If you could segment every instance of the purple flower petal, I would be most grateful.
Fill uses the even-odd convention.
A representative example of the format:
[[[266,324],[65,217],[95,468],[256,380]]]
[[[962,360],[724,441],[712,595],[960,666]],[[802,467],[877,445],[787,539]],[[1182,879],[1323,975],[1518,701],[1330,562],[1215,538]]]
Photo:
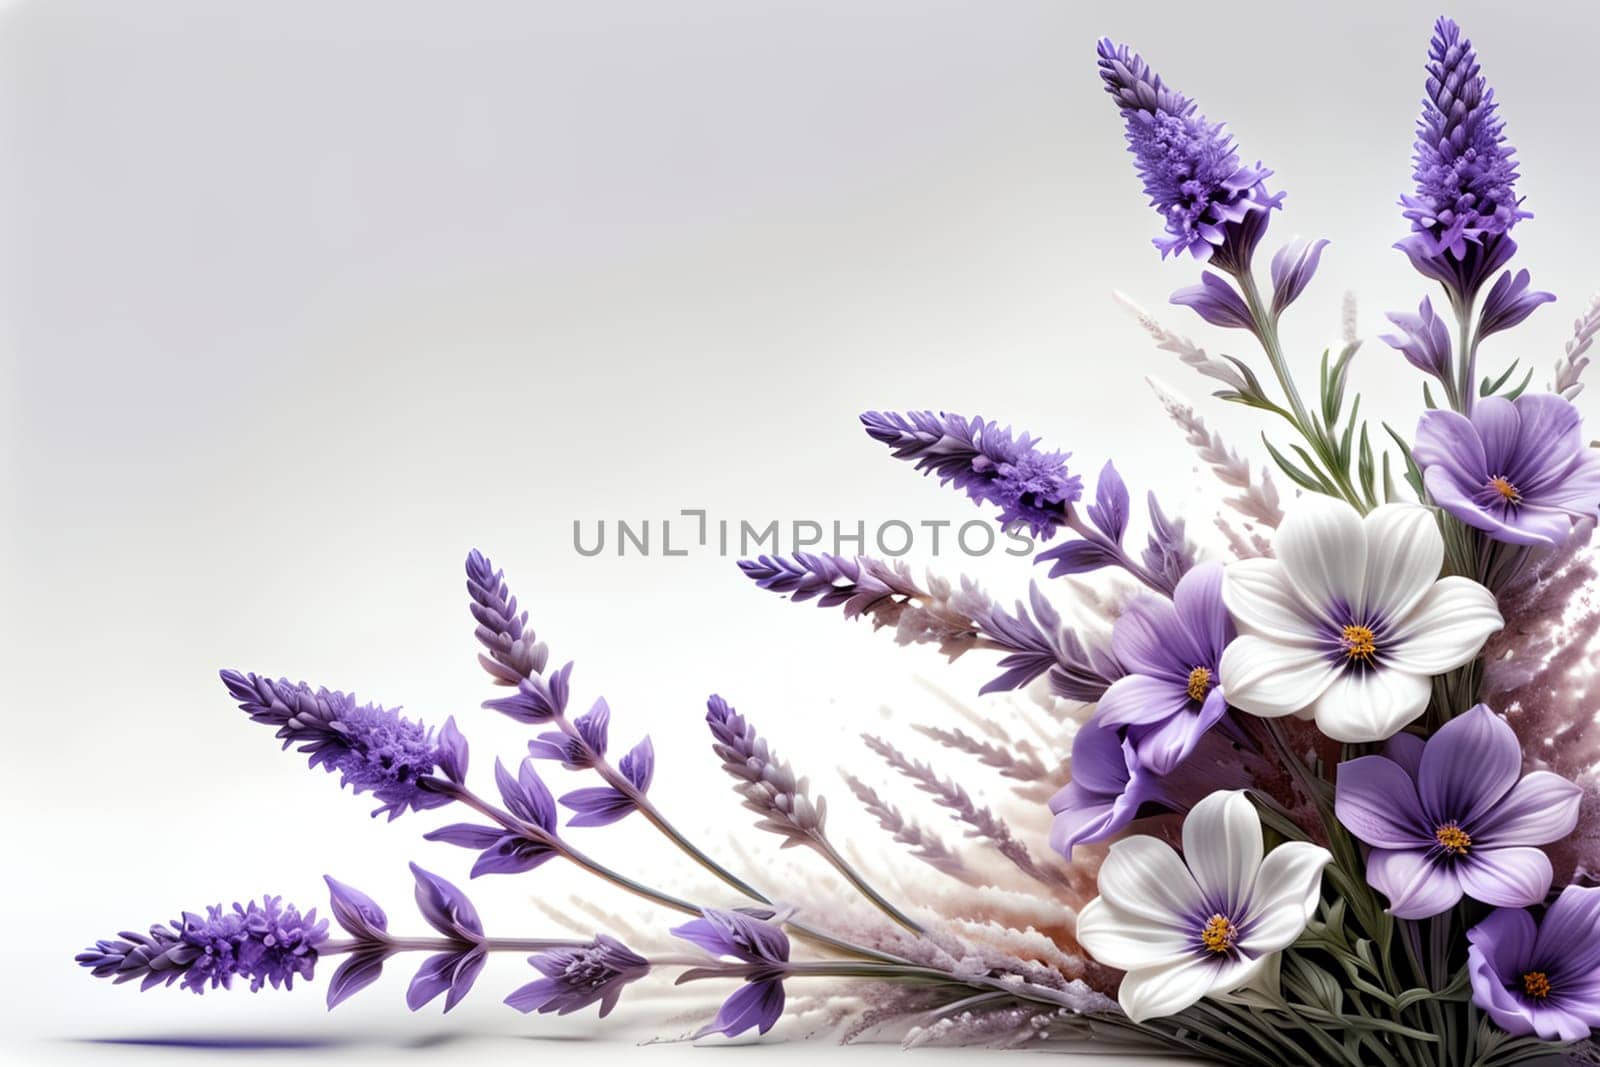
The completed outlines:
[[[1125,482],[1109,460],[1102,469],[1096,487],[1095,502],[1085,510],[1096,527],[1114,543],[1121,544],[1129,519],[1129,494]]]
[[[1220,327],[1254,330],[1254,322],[1247,306],[1236,290],[1217,274],[1206,270],[1201,276],[1200,284],[1178,290],[1171,295],[1170,302],[1177,305],[1190,307],[1207,322]]]
[[[1319,239],[1308,242],[1286,245],[1272,258],[1271,273],[1274,289],[1271,313],[1276,317],[1299,297],[1312,279],[1318,267],[1323,249],[1330,243],[1327,239]]]
[[[1434,845],[1434,828],[1425,824],[1421,816],[1422,807],[1413,779],[1398,763],[1382,756],[1368,756],[1342,762],[1337,771],[1335,810],[1340,823],[1360,840],[1374,847],[1401,850]]]
[[[1155,725],[1135,725],[1128,728],[1128,738],[1141,765],[1156,775],[1164,777],[1169,775],[1195,751],[1205,733],[1222,718],[1228,707],[1222,690],[1213,688],[1198,710],[1186,709]]]
[[[1508,271],[1500,276],[1485,299],[1479,318],[1479,339],[1520,324],[1540,305],[1557,299],[1551,292],[1530,291],[1530,274],[1525,268],[1514,275]]]
[[[1536,771],[1526,775],[1509,791],[1492,812],[1480,820],[1475,828],[1474,842],[1485,847],[1513,845],[1544,845],[1563,839],[1576,828],[1583,791],[1578,785],[1550,772]]]
[[[618,770],[642,794],[647,792],[653,778],[654,760],[654,751],[651,739],[647,736],[621,759]]]
[[[1463,890],[1455,871],[1448,866],[1435,862],[1422,850],[1398,850],[1374,849],[1368,854],[1366,874],[1368,882],[1390,900],[1389,911],[1398,918],[1418,919],[1440,914],[1454,906],[1462,898]]]
[[[326,996],[327,1009],[331,1010],[348,998],[375,982],[381,975],[384,963],[389,954],[387,950],[355,951],[341,963],[330,982]]]
[[[1506,795],[1520,775],[1522,761],[1521,748],[1511,727],[1481,703],[1445,724],[1428,740],[1421,759],[1417,786],[1424,813],[1437,824],[1452,819],[1469,830]]]
[[[482,849],[491,847],[498,843],[505,834],[504,830],[499,828],[472,824],[458,823],[440,827],[423,835],[425,840],[440,841],[454,845],[474,849]]]
[[[1464,893],[1481,902],[1501,907],[1523,907],[1541,903],[1549,891],[1552,880],[1552,865],[1544,852],[1538,848],[1516,846],[1500,848],[1482,849],[1474,847],[1455,868]]]
[[[480,918],[467,896],[451,883],[411,863],[410,867],[416,883],[415,896],[418,907],[423,917],[432,927],[448,937],[459,940],[475,942],[482,939],[483,931]]]
[[[785,991],[780,980],[771,979],[745,983],[724,1002],[714,1021],[696,1033],[696,1038],[719,1032],[731,1038],[755,1027],[761,1035],[767,1033],[781,1016],[785,1002]]]
[[[517,777],[513,778],[500,762],[496,760],[495,779],[503,800],[509,810],[520,819],[550,833],[556,829],[557,813],[554,798],[537,773],[531,756],[521,763]]]
[[[366,940],[382,940],[387,928],[387,917],[383,910],[372,898],[350,886],[324,875],[324,879],[330,890],[331,912],[341,927],[356,938]]]
[[[1096,710],[1095,719],[1107,726],[1160,723],[1184,711],[1191,703],[1184,684],[1165,678],[1152,677],[1141,674],[1131,674],[1115,681],[1106,692]]]
[[[567,824],[572,827],[595,827],[613,824],[637,809],[633,800],[617,790],[608,786],[579,789],[563,795],[560,799],[560,803],[577,813]]]
[[[1209,665],[1214,669],[1223,650],[1236,634],[1235,624],[1222,598],[1224,567],[1218,563],[1205,563],[1192,568],[1179,582],[1174,591],[1174,607],[1183,632],[1197,657],[1194,665]]]
[[[1416,314],[1401,312],[1389,313],[1388,318],[1403,332],[1398,335],[1382,335],[1381,340],[1398,350],[1414,367],[1442,380],[1448,375],[1453,350],[1449,327],[1435,311],[1430,298],[1424,297]]]

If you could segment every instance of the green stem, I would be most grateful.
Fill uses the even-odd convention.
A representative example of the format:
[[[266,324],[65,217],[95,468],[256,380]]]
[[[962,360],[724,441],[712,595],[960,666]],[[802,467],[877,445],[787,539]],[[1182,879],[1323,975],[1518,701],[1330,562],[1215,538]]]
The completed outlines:
[[[1264,302],[1253,274],[1246,270],[1233,273],[1251,316],[1255,333],[1289,405],[1288,412],[1278,409],[1308,444],[1325,469],[1328,480],[1339,495],[1363,514],[1370,509],[1352,482],[1346,464],[1338,457],[1338,445],[1331,439],[1332,427],[1322,431],[1306,407],[1285,359],[1276,319]]]

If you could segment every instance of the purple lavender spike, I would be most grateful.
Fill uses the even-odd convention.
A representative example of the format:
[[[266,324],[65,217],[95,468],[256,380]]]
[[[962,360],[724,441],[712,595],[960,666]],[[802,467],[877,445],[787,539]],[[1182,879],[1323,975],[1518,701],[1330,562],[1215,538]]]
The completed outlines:
[[[281,897],[264,896],[261,903],[234,904],[231,911],[220,905],[209,907],[204,915],[187,912],[166,927],[156,925],[146,935],[125,931],[116,939],[99,941],[75,959],[97,977],[111,977],[118,983],[139,980],[142,990],[177,982],[198,995],[210,988],[230,988],[235,977],[245,979],[253,993],[268,985],[290,989],[296,976],[311,979],[320,947],[327,939],[327,922],[317,920],[315,908],[303,915],[293,906],[281,904]]]
[[[229,692],[253,721],[276,727],[284,748],[295,745],[309,757],[309,765],[340,773],[342,786],[348,786],[357,794],[370,791],[383,803],[372,815],[387,814],[391,821],[406,811],[436,808],[450,803],[451,797],[428,786],[436,768],[446,779],[459,784],[467,765],[467,744],[450,719],[437,737],[422,724],[403,718],[396,709],[357,703],[352,695],[282,679],[275,682],[257,675],[228,670],[220,675]]]
[[[1081,496],[1082,480],[1067,470],[1067,453],[1041,451],[1029,434],[1016,435],[992,421],[929,411],[900,413],[870,411],[859,416],[869,436],[891,447],[895,458],[915,461],[916,468],[964,491],[973,502],[994,504],[1001,509],[1000,521],[1003,526],[1025,525],[1040,539],[1048,540],[1064,521],[1067,508]]]

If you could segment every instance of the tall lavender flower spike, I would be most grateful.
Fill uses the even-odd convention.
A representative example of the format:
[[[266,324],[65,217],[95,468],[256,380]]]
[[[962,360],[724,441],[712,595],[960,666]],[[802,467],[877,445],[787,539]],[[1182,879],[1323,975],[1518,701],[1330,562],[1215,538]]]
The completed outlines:
[[[600,934],[588,947],[556,950],[531,956],[528,962],[545,977],[521,987],[505,998],[505,1003],[522,1012],[570,1014],[598,1002],[600,1018],[607,1016],[615,1007],[624,986],[650,973],[650,963],[611,936]]]
[[[1252,166],[1241,164],[1231,137],[1197,113],[1195,103],[1163,83],[1137,53],[1104,38],[1097,45],[1099,71],[1107,91],[1116,102],[1126,123],[1126,138],[1150,203],[1165,218],[1165,234],[1153,241],[1164,257],[1186,251],[1234,273],[1246,271],[1254,250],[1265,231],[1269,210],[1280,207],[1284,193],[1269,194],[1264,181],[1273,173],[1258,163]]]
[[[1495,395],[1478,401],[1470,417],[1452,411],[1432,410],[1420,417],[1413,454],[1431,499],[1460,522],[1483,531],[1493,540],[1522,545],[1561,546],[1569,539],[1574,523],[1600,514],[1600,453],[1585,444],[1580,415],[1572,403],[1556,394],[1524,394],[1513,401]]]
[[[820,797],[814,804],[808,793],[806,780],[796,776],[787,762],[778,759],[752,725],[720,696],[713,695],[708,699],[706,720],[713,736],[713,749],[722,762],[724,770],[736,779],[736,790],[743,798],[743,806],[761,816],[757,826],[783,837],[785,847],[811,843],[825,831],[826,801]]]
[[[1475,1003],[1502,1029],[1513,1035],[1536,1035],[1544,1041],[1576,1042],[1588,1038],[1592,1027],[1600,1026],[1600,984],[1595,977],[1600,968],[1600,888],[1568,885],[1537,922],[1526,909],[1498,909],[1466,933],[1469,944],[1467,969]]]
[[[471,601],[470,609],[477,623],[476,636],[485,649],[478,661],[499,685],[515,687],[524,679],[542,674],[548,661],[548,649],[527,626],[528,614],[519,611],[515,596],[511,594],[501,572],[478,549],[471,549],[466,561],[467,587]]]
[[[117,939],[101,940],[75,958],[96,977],[108,977],[119,983],[138,980],[142,990],[177,983],[199,995],[209,988],[230,988],[235,977],[247,981],[253,993],[268,985],[290,989],[296,976],[311,979],[320,946],[327,940],[327,921],[317,921],[315,908],[303,915],[292,905],[282,905],[281,897],[264,896],[261,903],[234,904],[230,912],[219,905],[209,907],[205,915],[187,912],[166,926],[153,926],[147,935],[124,931]]]
[[[1082,480],[1067,470],[1067,453],[1039,451],[1035,439],[1024,433],[1013,437],[1012,431],[991,421],[928,411],[915,411],[904,414],[869,411],[859,417],[870,437],[892,447],[895,458],[915,461],[918,471],[937,474],[941,484],[954,484],[976,503],[991,503],[1001,508],[1001,525],[1025,524],[1035,536],[1048,540],[1063,521],[1066,509],[1081,496]]]
[[[790,954],[790,941],[779,926],[741,913],[706,909],[700,918],[672,929],[671,933],[698,946],[715,957],[730,958],[747,965],[744,984],[724,1002],[715,1019],[695,1034],[696,1038],[719,1032],[731,1038],[753,1028],[764,1036],[781,1016],[785,1002],[783,983]],[[699,971],[690,971],[679,977],[680,982],[700,977],[712,977],[722,973],[710,968]]]
[[[1530,217],[1513,189],[1517,174],[1513,148],[1507,144],[1494,95],[1480,69],[1476,51],[1453,20],[1442,16],[1436,23],[1430,44],[1426,93],[1418,122],[1414,158],[1415,193],[1400,197],[1405,216],[1412,224],[1412,234],[1397,244],[1421,273],[1446,285],[1458,307],[1467,307],[1483,282],[1509,259],[1516,247],[1508,234],[1519,220]]]
[[[469,899],[453,884],[413,863],[411,867],[416,883],[415,894],[417,904],[425,920],[453,944],[449,950],[431,956],[422,964],[407,991],[406,1002],[411,1011],[415,1011],[445,993],[444,1011],[448,1012],[462,1000],[473,986],[487,959],[487,948],[480,918]]]
[[[938,641],[941,650],[953,659],[977,646],[1007,653],[998,661],[1002,673],[979,688],[979,695],[1021,688],[1047,672],[1052,691],[1066,699],[1092,703],[1121,672],[1106,650],[1086,645],[1063,622],[1038,585],[1031,582],[1028,603],[1018,602],[1014,612],[1007,612],[966,578],[958,591],[943,592],[918,586],[904,566],[864,556],[851,557],[804,552],[786,556],[764,556],[739,562],[740,570],[760,587],[799,603],[813,600],[821,607],[842,607],[846,618],[870,617],[876,627],[895,625],[899,643]],[[907,625],[907,615],[917,611],[920,624]]]
[[[1382,756],[1365,756],[1339,765],[1335,807],[1340,823],[1372,848],[1367,861],[1367,881],[1390,899],[1390,911],[1400,918],[1415,919],[1441,914],[1465,896],[1500,907],[1519,907],[1542,902],[1551,885],[1552,865],[1540,847],[1565,837],[1577,825],[1582,789],[1549,771],[1521,775],[1522,753],[1512,728],[1482,704],[1443,725],[1426,743],[1413,735],[1398,734],[1387,743]]]
[[[495,770],[495,779],[503,801],[514,819],[515,830],[475,824],[451,824],[425,834],[424,839],[482,851],[469,875],[474,878],[484,874],[518,874],[537,868],[558,854],[557,812],[553,796],[536,771],[531,757],[523,761],[516,776],[512,776],[497,759]]]
[[[257,675],[225,670],[219,675],[232,696],[253,721],[275,726],[285,749],[294,744],[309,757],[309,765],[340,773],[342,784],[358,794],[369,791],[383,804],[371,814],[387,814],[391,821],[406,811],[436,808],[450,802],[451,798],[428,785],[436,770],[447,781],[459,784],[466,777],[468,746],[451,718],[437,735],[422,724],[402,717],[397,709],[358,703],[352,695],[282,679],[275,682]]]

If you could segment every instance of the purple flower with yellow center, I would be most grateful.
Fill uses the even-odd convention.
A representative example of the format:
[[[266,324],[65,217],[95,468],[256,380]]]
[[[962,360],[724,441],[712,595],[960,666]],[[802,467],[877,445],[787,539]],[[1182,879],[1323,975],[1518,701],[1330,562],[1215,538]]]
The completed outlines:
[[[1588,1039],[1594,1026],[1600,1026],[1600,888],[1568,885],[1538,921],[1524,909],[1498,909],[1468,931],[1468,974],[1474,1001],[1503,1031],[1518,1036],[1534,1035],[1545,1041],[1573,1042]]]
[[[1113,626],[1112,651],[1128,674],[1114,682],[1101,699],[1094,718],[1102,724],[1123,727],[1141,765],[1159,776],[1169,774],[1197,745],[1202,735],[1224,716],[1228,705],[1218,682],[1221,653],[1235,635],[1234,625],[1222,599],[1223,566],[1213,563],[1193,568],[1178,582],[1171,601],[1148,595],[1135,600]]]
[[[1107,91],[1117,103],[1126,125],[1126,141],[1151,204],[1165,219],[1165,233],[1153,241],[1164,257],[1186,251],[1231,272],[1242,272],[1265,231],[1269,211],[1282,205],[1283,193],[1269,194],[1264,181],[1273,173],[1258,162],[1254,166],[1241,163],[1230,135],[1198,113],[1194,102],[1162,82],[1145,61],[1126,46],[1102,38],[1097,46],[1099,72]]]
[[[435,772],[457,785],[466,777],[468,745],[451,718],[437,734],[422,724],[402,717],[397,709],[358,703],[353,695],[326,689],[227,670],[220,675],[230,693],[252,720],[276,727],[284,748],[295,745],[309,757],[309,765],[341,774],[341,786],[348,786],[357,794],[370,791],[383,803],[372,815],[387,814],[391,821],[408,810],[423,810],[447,805],[453,798],[428,785]]]
[[[697,1038],[716,1032],[732,1038],[754,1027],[761,1034],[767,1033],[782,1014],[786,998],[782,982],[788,970],[790,942],[780,925],[738,912],[704,909],[700,918],[670,930],[673,935],[690,942],[716,957],[737,960],[745,983],[723,1003],[715,1019],[693,1035]],[[686,972],[678,981],[717,976],[721,971],[711,968]]]
[[[1396,735],[1379,754],[1343,762],[1338,769],[1335,810],[1342,825],[1372,849],[1367,857],[1366,881],[1389,898],[1392,915],[1417,920],[1447,911],[1465,895],[1493,906],[1516,908],[1543,902],[1552,882],[1552,863],[1539,847],[1567,836],[1577,825],[1582,789],[1556,774],[1538,771],[1522,776],[1522,751],[1511,726],[1481,703],[1441,727],[1426,743],[1411,734]]]
[[[1424,472],[1424,484],[1435,503],[1460,521],[1486,533],[1491,539],[1515,544],[1560,546],[1568,541],[1573,521],[1600,513],[1600,453],[1588,447],[1582,436],[1581,417],[1569,400],[1554,394],[1525,394],[1512,401],[1499,396],[1481,399],[1469,417],[1438,409],[1422,415],[1412,455]]]
[[[505,1003],[522,1012],[556,1013],[564,1015],[581,1010],[596,1002],[600,1003],[599,1016],[603,1018],[613,1010],[625,985],[646,975],[650,969],[649,962],[612,937],[602,934],[586,947],[556,950],[531,956],[528,962],[545,977],[521,987],[505,998]]]

